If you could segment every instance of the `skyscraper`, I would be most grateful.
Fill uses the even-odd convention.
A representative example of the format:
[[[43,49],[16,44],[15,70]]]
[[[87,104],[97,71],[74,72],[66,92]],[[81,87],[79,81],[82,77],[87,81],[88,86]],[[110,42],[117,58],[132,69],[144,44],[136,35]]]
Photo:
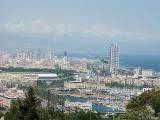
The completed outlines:
[[[67,51],[65,49],[64,54],[64,55],[62,56],[67,57]]]
[[[113,74],[117,74],[118,73],[119,65],[119,48],[117,44],[111,44],[110,49],[110,55],[109,53],[110,57],[109,59],[111,60],[109,60],[110,68],[110,73]]]
[[[48,52],[46,57],[48,58],[46,59],[52,59],[53,57],[53,50],[52,49],[48,49]]]
[[[63,59],[63,63],[66,64],[67,62],[67,51],[64,51]]]

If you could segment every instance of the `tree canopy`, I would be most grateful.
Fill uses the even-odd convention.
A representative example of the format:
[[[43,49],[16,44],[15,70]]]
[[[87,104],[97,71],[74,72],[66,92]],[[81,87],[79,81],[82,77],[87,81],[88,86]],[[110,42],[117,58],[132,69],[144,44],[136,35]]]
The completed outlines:
[[[124,119],[122,120],[153,120],[157,119],[156,120],[160,119],[160,90],[157,90],[153,89],[155,90],[143,92],[142,94],[136,97],[132,98],[132,100],[128,103],[127,107],[127,111],[120,117]]]
[[[65,113],[62,111],[54,111],[54,109],[50,107],[48,108],[42,108],[41,106],[41,102],[39,98],[37,97],[35,93],[36,93],[34,88],[30,87],[27,93],[26,94],[24,99],[21,99],[15,100],[11,102],[11,106],[7,113],[4,115],[4,119],[7,120],[90,120],[90,115],[91,117],[92,115],[92,119],[91,120],[104,120],[101,116],[101,115],[96,113],[90,112],[82,112],[84,111],[73,113]],[[56,98],[51,98],[54,99]]]

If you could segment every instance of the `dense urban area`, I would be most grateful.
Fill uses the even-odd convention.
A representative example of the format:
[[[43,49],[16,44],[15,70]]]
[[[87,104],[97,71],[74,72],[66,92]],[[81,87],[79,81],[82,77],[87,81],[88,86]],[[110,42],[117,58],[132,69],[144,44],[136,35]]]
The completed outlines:
[[[96,60],[85,58],[74,58],[68,57],[68,54],[66,50],[61,56],[55,56],[52,49],[48,49],[47,51],[39,50],[33,50],[29,49],[13,52],[0,52],[0,103],[1,111],[0,116],[6,120],[47,120],[51,119],[56,120],[114,120],[156,120],[160,119],[159,112],[160,114],[160,73],[151,69],[145,69],[138,67],[121,67],[120,62],[120,52],[117,44],[111,44],[109,50],[109,56]]]

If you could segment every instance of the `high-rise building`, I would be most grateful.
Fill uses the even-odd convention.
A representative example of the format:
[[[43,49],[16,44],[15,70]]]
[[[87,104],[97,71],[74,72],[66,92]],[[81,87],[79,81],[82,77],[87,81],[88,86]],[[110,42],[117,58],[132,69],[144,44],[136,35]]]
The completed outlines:
[[[67,51],[64,51],[63,59],[63,63],[66,64],[67,62]]]
[[[110,68],[110,73],[113,74],[117,74],[118,73],[119,65],[119,48],[117,44],[111,44],[110,49],[110,55],[109,53],[110,57],[109,59],[111,60],[109,60]]]
[[[53,55],[53,53],[52,49],[48,49],[47,59],[48,57],[48,59],[52,59]]]
[[[64,55],[62,56],[67,57],[67,51],[65,49],[64,54]]]

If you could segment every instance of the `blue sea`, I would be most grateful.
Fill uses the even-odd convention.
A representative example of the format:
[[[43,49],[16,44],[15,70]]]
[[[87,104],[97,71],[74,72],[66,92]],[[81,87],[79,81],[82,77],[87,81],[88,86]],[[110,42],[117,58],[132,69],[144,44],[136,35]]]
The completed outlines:
[[[124,67],[124,66],[127,67],[140,67],[146,69],[152,69],[156,71],[160,72],[160,55],[120,55],[120,65]],[[108,55],[103,54],[89,53],[71,53],[70,52],[69,57],[80,58],[87,58],[99,60],[103,57],[103,58],[107,59]]]

